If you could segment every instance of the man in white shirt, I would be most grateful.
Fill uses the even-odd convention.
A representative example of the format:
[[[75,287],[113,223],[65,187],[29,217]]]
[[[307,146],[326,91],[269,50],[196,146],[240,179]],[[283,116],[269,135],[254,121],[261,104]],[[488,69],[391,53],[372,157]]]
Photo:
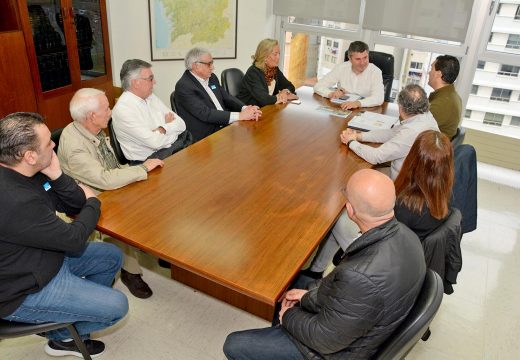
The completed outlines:
[[[390,129],[383,129],[370,131],[361,133],[349,128],[341,133],[341,141],[345,144],[358,155],[367,161],[372,164],[379,164],[391,161],[391,168],[390,177],[394,181],[400,170],[401,166],[416,138],[422,131],[431,130],[439,131],[437,123],[435,119],[429,110],[429,106],[428,99],[424,90],[418,85],[411,85],[406,86],[399,94],[398,98],[399,112],[401,120],[400,124],[394,126]],[[377,148],[367,145],[361,144],[360,141],[364,142],[379,143],[383,144]]]
[[[227,125],[239,120],[258,120],[262,113],[258,106],[247,106],[241,101],[228,93],[221,86],[217,77],[214,73],[213,59],[208,50],[196,47],[188,51],[185,60],[186,70],[175,86],[175,100],[178,113],[184,118],[188,129],[193,136],[194,141],[199,141]]]
[[[317,82],[314,88],[314,92],[324,97],[332,99],[339,98],[351,94],[362,98],[352,101],[347,101],[341,104],[341,109],[352,109],[362,107],[380,106],[384,101],[384,88],[381,69],[369,62],[369,50],[368,45],[360,41],[355,41],[350,44],[348,51],[349,61],[336,65],[330,72]],[[336,85],[336,90],[330,89]]]
[[[166,106],[153,92],[153,87],[156,82],[150,64],[138,59],[125,60],[120,73],[122,85],[124,91],[114,107],[112,114],[114,128],[125,157],[133,164],[143,162],[148,159],[156,158],[162,160],[188,145],[191,144],[191,135],[186,130],[186,126],[183,119]]]

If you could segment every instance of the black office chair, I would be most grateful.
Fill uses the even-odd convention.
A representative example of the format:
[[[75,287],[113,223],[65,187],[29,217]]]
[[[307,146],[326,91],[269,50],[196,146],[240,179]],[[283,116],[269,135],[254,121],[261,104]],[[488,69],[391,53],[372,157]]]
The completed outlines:
[[[124,155],[119,142],[118,143],[117,137],[115,131],[113,127],[113,121],[111,118],[108,123],[108,127],[110,139],[110,143],[114,151],[114,153],[119,163],[124,165],[128,163],[128,161]]]
[[[379,68],[382,72],[383,81],[384,89],[384,101],[389,103],[391,93],[393,78],[394,80],[394,55],[376,51],[369,51],[369,62],[372,63]],[[348,50],[345,53],[344,61],[348,61]]]
[[[455,136],[451,139],[451,141],[453,148],[454,148],[460,145],[464,142],[465,136],[465,128],[461,126],[460,125],[457,129]]]
[[[443,296],[443,285],[442,280],[438,274],[432,270],[428,268],[422,288],[415,303],[406,318],[382,345],[372,359],[379,360],[387,360],[404,359],[421,337],[425,342],[429,335],[429,326],[437,312],[440,306]]]
[[[175,98],[174,97],[175,91],[172,91],[171,95],[170,96],[170,100],[171,108],[176,114],[177,112],[176,106],[175,102]]]
[[[0,339],[6,339],[20,337],[42,333],[63,328],[67,328],[70,332],[75,343],[85,360],[91,360],[91,357],[86,348],[77,331],[72,323],[53,323],[33,324],[16,322],[0,319]]]
[[[55,143],[55,147],[54,150],[56,153],[58,152],[59,142],[63,129],[64,128],[60,128],[53,130],[51,133],[51,140]]]
[[[221,82],[224,89],[231,95],[236,97],[238,95],[243,77],[244,77],[244,73],[240,69],[236,68],[230,68],[224,70],[221,74]]]

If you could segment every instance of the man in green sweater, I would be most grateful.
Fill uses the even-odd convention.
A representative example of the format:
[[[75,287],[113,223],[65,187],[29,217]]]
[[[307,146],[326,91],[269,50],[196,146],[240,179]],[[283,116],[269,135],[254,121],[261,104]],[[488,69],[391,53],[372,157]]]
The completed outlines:
[[[445,134],[451,139],[455,136],[459,124],[461,120],[462,104],[460,96],[457,93],[453,84],[458,76],[460,66],[457,58],[449,55],[442,55],[437,57],[430,67],[428,84],[435,90],[429,96],[430,110],[437,122],[441,132]]]

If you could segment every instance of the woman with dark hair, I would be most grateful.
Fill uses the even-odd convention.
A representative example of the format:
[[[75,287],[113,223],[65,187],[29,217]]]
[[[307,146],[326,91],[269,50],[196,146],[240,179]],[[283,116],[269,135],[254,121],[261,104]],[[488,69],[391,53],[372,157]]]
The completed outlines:
[[[256,105],[260,107],[271,104],[286,103],[287,101],[299,99],[294,93],[296,87],[286,78],[278,67],[280,56],[280,48],[277,40],[271,39],[264,39],[258,44],[255,55],[251,56],[254,62],[247,71],[244,77],[237,97],[247,105]]]
[[[449,206],[454,178],[453,148],[448,137],[440,132],[432,130],[427,130],[418,135],[409,152],[394,183],[396,188],[396,201],[394,209],[395,217],[415,232],[421,241],[443,223],[449,214]],[[317,254],[308,269],[302,271],[303,275],[320,279],[339,247],[344,251],[357,237],[358,228],[343,211],[327,239],[321,244]]]
[[[440,132],[429,130],[421,133],[416,139],[395,181],[397,199],[394,211],[397,219],[406,225],[417,234],[421,241],[441,224],[449,213],[449,204],[454,178],[454,166],[452,145],[448,137]]]

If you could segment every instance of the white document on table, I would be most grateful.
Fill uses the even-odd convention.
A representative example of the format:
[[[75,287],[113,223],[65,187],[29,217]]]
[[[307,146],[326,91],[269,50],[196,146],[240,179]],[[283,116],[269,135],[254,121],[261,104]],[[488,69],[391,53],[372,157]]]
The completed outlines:
[[[396,117],[385,115],[367,111],[357,113],[349,122],[347,127],[363,131],[367,131],[379,129],[388,129],[392,128],[395,124],[399,123],[399,119]]]

